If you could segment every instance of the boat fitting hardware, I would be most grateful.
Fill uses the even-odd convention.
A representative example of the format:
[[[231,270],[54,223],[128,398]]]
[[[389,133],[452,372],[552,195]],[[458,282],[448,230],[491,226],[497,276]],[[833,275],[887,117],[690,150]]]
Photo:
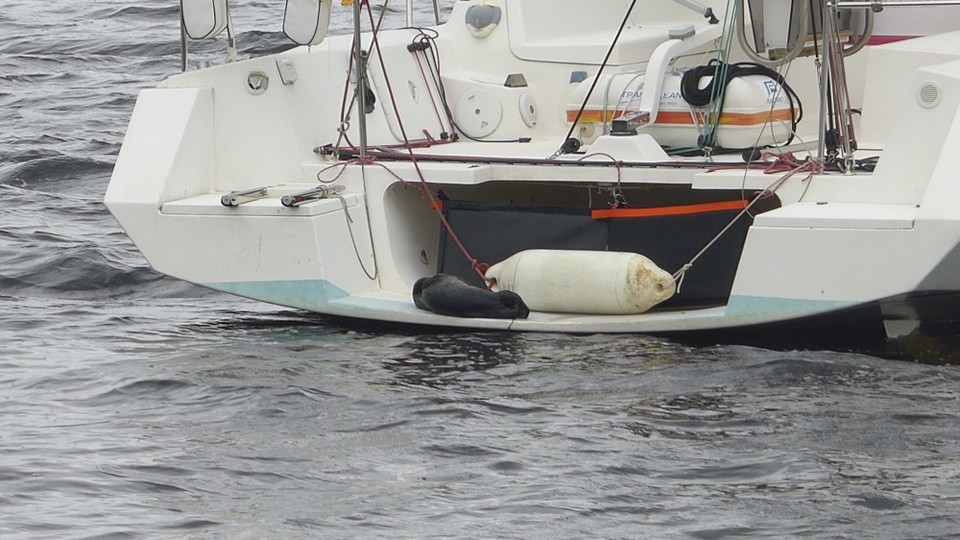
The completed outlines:
[[[333,185],[329,186],[320,186],[316,188],[302,192],[283,196],[281,199],[281,204],[286,207],[293,208],[305,203],[334,196],[345,190],[345,186],[339,185]]]
[[[298,75],[293,61],[286,59],[277,60],[276,63],[283,85],[293,85],[298,79]]]
[[[521,73],[514,73],[508,75],[504,83],[504,86],[510,88],[523,88],[528,86],[525,76]]]
[[[261,199],[267,196],[267,187],[260,187],[247,190],[238,190],[225,194],[221,198],[221,204],[226,207],[235,207],[250,202]]]
[[[249,93],[253,95],[258,95],[264,93],[267,89],[269,85],[269,77],[264,71],[256,70],[249,73],[246,79],[246,88]]]
[[[611,121],[611,135],[636,135],[639,127],[649,123],[650,115],[649,111],[639,111],[623,115]]]

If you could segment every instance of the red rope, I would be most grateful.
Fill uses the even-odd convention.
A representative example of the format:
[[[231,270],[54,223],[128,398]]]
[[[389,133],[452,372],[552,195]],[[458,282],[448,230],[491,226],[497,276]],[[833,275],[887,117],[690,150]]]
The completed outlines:
[[[495,284],[494,280],[488,279],[480,268],[481,264],[471,255],[457,235],[443,213],[442,206],[430,190],[428,186],[404,127],[391,83],[388,76],[379,43],[373,14],[368,0],[361,0],[367,7],[372,31],[373,47],[376,51],[387,88],[388,94],[407,150],[422,187],[422,192],[426,194],[430,201],[430,206],[434,208],[443,226],[478,275],[490,288]],[[393,175],[399,179],[397,175],[390,171]],[[362,85],[362,80],[357,82]],[[389,171],[385,166],[381,166]]]
[[[447,119],[447,123],[450,129],[449,134],[450,140],[455,140],[458,138],[457,127],[454,121],[452,112],[446,102],[446,92],[441,75],[441,59],[438,51],[433,45],[434,41],[434,37],[422,31],[418,35],[414,37],[414,41],[421,40],[429,44],[430,56],[426,57],[427,62],[427,67],[430,68],[431,76],[439,94],[440,101]],[[429,61],[431,57],[435,66],[435,72]],[[432,94],[432,90],[428,84],[428,90]]]
[[[425,85],[433,107],[435,115],[442,130],[444,126],[444,122],[441,115],[439,108],[433,94],[430,83],[427,79],[426,73],[423,67],[419,54],[415,52],[413,54],[420,72],[421,74],[421,78]]]
[[[350,74],[354,67],[355,52],[357,43],[354,41],[350,52],[347,73],[345,80],[344,88],[340,112],[340,124],[338,127],[342,137],[352,146],[345,127],[343,126],[346,121],[347,109],[350,81]],[[363,82],[358,80],[358,92],[362,90],[362,86]],[[362,110],[359,114],[366,114]]]
[[[764,162],[768,165],[764,170],[764,174],[772,174],[785,173],[781,178],[761,193],[761,197],[770,197],[788,180],[798,174],[802,173],[806,173],[801,182],[807,181],[815,174],[822,172],[823,168],[823,163],[814,159],[809,156],[802,160],[798,160],[791,151],[782,154],[776,153],[763,153],[762,157],[769,159],[772,158],[771,162]]]
[[[629,206],[622,190],[622,172],[623,162],[606,153],[599,152],[586,155],[577,160],[581,162],[591,157],[598,156],[609,158],[614,163],[617,173],[617,183],[615,201],[608,207],[614,209],[625,208]]]

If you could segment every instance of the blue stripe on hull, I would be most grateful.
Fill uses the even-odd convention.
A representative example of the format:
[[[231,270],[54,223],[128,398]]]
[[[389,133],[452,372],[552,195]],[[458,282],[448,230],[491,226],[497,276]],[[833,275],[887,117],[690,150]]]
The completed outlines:
[[[761,321],[780,320],[802,317],[826,313],[855,306],[856,302],[763,297],[734,295],[730,297],[726,311],[726,316],[734,318],[749,319],[757,319]]]
[[[269,303],[320,312],[326,311],[324,308],[332,301],[348,297],[348,293],[325,280],[290,280],[288,281],[269,281],[206,283],[200,285],[216,290]]]

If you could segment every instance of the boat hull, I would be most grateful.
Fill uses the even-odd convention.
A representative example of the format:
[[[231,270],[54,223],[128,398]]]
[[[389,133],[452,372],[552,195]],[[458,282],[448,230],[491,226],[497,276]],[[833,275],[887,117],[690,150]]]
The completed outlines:
[[[594,36],[569,35],[570,45],[541,34],[536,48],[514,44],[530,7],[509,1],[504,14],[513,33],[497,30],[481,40],[454,22],[438,28],[432,44],[450,70],[430,77],[411,28],[381,35],[365,91],[377,98],[364,113],[371,145],[361,152],[356,117],[345,118],[351,87],[349,37],[329,37],[318,45],[177,75],[139,97],[104,201],[155,270],[216,290],[274,304],[346,318],[437,327],[550,332],[681,333],[792,326],[879,327],[890,336],[957,321],[956,297],[960,287],[960,199],[953,157],[960,153],[960,31],[870,49],[870,61],[848,60],[849,73],[858,75],[851,103],[863,105],[864,146],[855,157],[878,160],[874,171],[827,170],[800,146],[796,156],[781,147],[759,167],[736,154],[690,158],[669,154],[644,127],[605,135],[600,124],[578,134],[590,145],[571,153],[555,152],[569,129],[565,111],[583,72],[596,73],[598,63],[575,59],[598,47]],[[447,317],[415,308],[410,294],[416,280],[442,272],[475,279],[475,263],[495,264],[527,248],[641,253],[678,278],[680,289],[672,299],[646,313],[623,315],[536,312],[517,320]],[[623,38],[638,47],[621,52],[607,69],[633,77],[652,63],[684,67],[710,54],[716,29],[678,7],[669,15],[694,23],[696,39],[669,38],[671,24],[636,26]],[[818,98],[815,59],[801,58],[790,68],[790,84],[801,98]],[[475,119],[484,130],[453,138],[456,126],[435,102],[448,98],[455,117]],[[452,18],[464,17],[468,2],[457,2]],[[905,74],[886,84],[890,71]]]

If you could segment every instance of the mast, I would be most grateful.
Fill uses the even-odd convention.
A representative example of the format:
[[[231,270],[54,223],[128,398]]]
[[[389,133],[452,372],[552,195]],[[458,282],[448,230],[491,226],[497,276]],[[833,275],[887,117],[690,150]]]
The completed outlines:
[[[359,150],[361,159],[367,158],[367,136],[366,113],[366,94],[364,86],[364,82],[366,77],[365,70],[364,56],[362,47],[360,22],[361,16],[361,1],[353,1],[354,15],[354,55],[356,82],[355,92],[359,114],[358,125],[360,140],[360,146]]]

